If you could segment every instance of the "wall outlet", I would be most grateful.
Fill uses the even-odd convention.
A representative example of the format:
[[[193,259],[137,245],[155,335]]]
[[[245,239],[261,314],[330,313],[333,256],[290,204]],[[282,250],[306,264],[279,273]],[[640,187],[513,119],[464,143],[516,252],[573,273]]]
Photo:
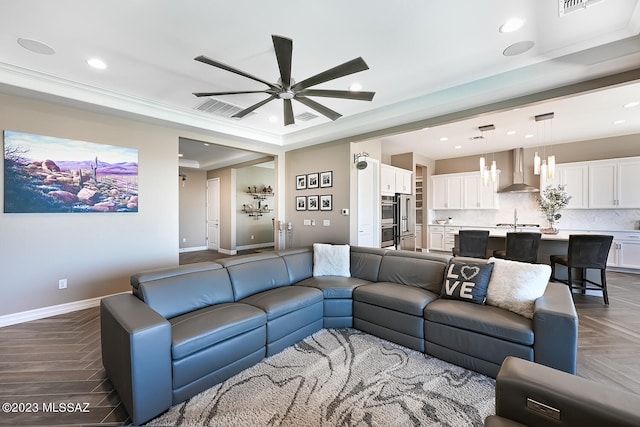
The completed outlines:
[[[251,235],[250,238],[252,240],[254,240],[254,235]]]
[[[67,289],[67,279],[59,279],[58,286],[59,289]]]
[[[311,220],[309,219],[304,219],[303,221],[303,225],[306,226],[310,226],[311,224]]]
[[[187,238],[182,238],[182,242],[185,243],[187,242]]]
[[[323,226],[327,227],[331,226],[331,221],[328,219],[324,219],[323,222]]]

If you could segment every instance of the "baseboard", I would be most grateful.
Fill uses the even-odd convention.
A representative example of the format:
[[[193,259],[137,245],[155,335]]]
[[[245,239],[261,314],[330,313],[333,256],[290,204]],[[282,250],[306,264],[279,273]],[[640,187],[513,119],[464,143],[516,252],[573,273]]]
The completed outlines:
[[[53,306],[45,307],[7,315],[0,316],[0,327],[3,327],[30,321],[72,312],[99,306],[101,299],[110,295],[106,295],[104,296],[62,304]],[[121,292],[124,293],[131,293],[129,292]]]
[[[197,246],[199,247],[193,247],[181,248],[180,247],[179,252],[192,252],[206,250],[209,248],[206,246]]]
[[[224,248],[220,248],[219,247],[218,252],[221,253],[228,255],[235,255],[237,254],[237,250],[226,249]]]
[[[274,242],[265,242],[267,243],[263,243],[247,245],[237,246],[237,250],[260,249],[258,248],[273,248],[274,246]]]

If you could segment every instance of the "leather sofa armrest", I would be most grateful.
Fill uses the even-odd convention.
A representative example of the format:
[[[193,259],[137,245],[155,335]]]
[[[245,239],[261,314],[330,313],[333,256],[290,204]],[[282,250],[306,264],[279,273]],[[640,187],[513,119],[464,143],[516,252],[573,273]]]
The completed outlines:
[[[507,357],[504,362],[496,378],[496,415],[529,426],[543,427],[574,426],[620,426],[640,426],[640,396],[626,391],[594,382],[590,380],[549,368],[545,366],[513,357]]]
[[[533,324],[535,338],[534,345],[534,360],[538,363],[570,373],[575,374],[577,366],[578,316],[569,289],[566,285],[552,282],[547,285],[544,295],[535,301]]]
[[[100,307],[102,358],[106,373],[116,390],[133,423],[137,425],[145,422],[169,408],[172,402],[171,333],[170,323],[164,318],[132,294],[119,294],[102,299]]]

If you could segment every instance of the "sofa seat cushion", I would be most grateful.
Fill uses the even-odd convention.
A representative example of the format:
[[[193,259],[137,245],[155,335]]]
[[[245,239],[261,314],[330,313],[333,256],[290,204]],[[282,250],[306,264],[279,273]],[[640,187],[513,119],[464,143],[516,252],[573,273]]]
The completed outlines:
[[[397,311],[408,314],[422,317],[425,306],[439,297],[438,295],[422,288],[387,282],[380,282],[360,286],[356,288],[353,294],[354,301],[358,301]]]
[[[329,276],[321,276],[319,277],[311,277],[294,284],[297,286],[305,286],[320,289],[323,293],[325,299],[335,299],[352,298],[353,291],[359,286],[372,283],[370,281],[353,277]]]
[[[169,320],[172,326],[172,356],[174,360],[183,358],[201,350],[236,336],[265,325],[267,320],[265,312],[248,304],[236,303],[222,303],[175,317]]]
[[[460,301],[440,299],[429,304],[424,311],[424,316],[427,321],[455,327],[461,329],[525,345],[533,345],[534,339],[533,324],[531,320],[504,309],[492,306],[469,304]]]
[[[275,319],[284,315],[304,308],[323,301],[323,295],[321,291],[313,288],[298,286],[285,286],[261,292],[250,296],[240,301],[243,303],[248,304],[263,310],[267,316],[267,321]]]

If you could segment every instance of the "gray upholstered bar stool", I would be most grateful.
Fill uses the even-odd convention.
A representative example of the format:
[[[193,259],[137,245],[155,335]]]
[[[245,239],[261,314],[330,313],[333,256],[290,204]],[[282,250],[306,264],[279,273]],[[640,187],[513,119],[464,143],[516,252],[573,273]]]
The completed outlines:
[[[489,240],[489,230],[460,230],[458,236],[458,247],[453,249],[453,255],[458,256],[480,258],[486,258],[486,254]]]
[[[506,250],[498,250],[494,251],[493,256],[497,258],[501,258],[509,260],[531,263],[536,263],[541,236],[541,233],[537,232],[508,232],[506,236]]]
[[[569,237],[568,250],[567,255],[550,255],[550,263],[552,270],[551,280],[558,281],[567,284],[572,292],[574,288],[580,289],[584,294],[586,290],[597,290],[602,291],[605,304],[609,305],[606,278],[606,265],[609,252],[613,237],[609,235],[571,234]],[[567,267],[567,281],[558,279],[557,280],[555,268],[556,264],[560,264]],[[595,282],[586,278],[587,273],[587,269],[595,269],[600,270],[600,283]],[[579,278],[572,277],[572,269],[578,269],[581,273]],[[577,281],[581,285],[573,286]]]

